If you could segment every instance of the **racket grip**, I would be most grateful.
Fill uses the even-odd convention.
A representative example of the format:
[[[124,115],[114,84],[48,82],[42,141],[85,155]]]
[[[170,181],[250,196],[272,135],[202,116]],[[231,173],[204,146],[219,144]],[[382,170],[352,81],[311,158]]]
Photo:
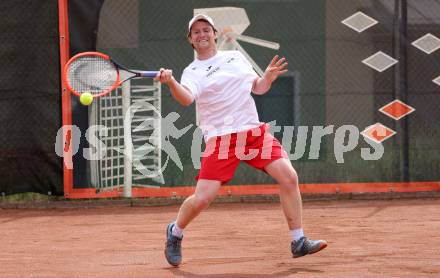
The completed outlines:
[[[139,73],[141,77],[153,78],[160,72],[158,71],[140,71]]]

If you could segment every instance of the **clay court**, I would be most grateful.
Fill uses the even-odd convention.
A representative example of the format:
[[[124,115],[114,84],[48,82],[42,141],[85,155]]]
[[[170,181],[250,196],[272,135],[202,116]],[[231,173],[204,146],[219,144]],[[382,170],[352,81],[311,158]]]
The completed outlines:
[[[215,203],[187,228],[183,245],[184,263],[178,268],[169,267],[163,255],[166,225],[176,214],[178,206],[150,207],[132,207],[126,206],[114,207],[51,209],[0,209],[0,236],[2,240],[0,256],[0,277],[415,277],[436,277],[440,272],[440,216],[439,211],[440,199],[401,199],[397,200],[372,200],[312,201],[304,203],[304,228],[312,238],[323,238],[329,242],[329,246],[319,253],[297,259],[291,259],[289,249],[289,239],[279,203]]]

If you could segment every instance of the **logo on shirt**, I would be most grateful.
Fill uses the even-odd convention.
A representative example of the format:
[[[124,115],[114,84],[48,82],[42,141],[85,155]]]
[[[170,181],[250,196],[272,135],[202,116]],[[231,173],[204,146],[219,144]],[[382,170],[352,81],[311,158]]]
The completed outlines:
[[[193,67],[192,69],[193,71],[197,69],[197,67]]]
[[[209,71],[212,67],[213,66],[209,66],[206,71]]]
[[[232,62],[235,58],[231,57],[233,58],[228,59],[227,62],[228,63]]]
[[[216,68],[207,74],[206,77],[210,77],[211,76],[215,73],[220,69],[220,67],[216,67]]]

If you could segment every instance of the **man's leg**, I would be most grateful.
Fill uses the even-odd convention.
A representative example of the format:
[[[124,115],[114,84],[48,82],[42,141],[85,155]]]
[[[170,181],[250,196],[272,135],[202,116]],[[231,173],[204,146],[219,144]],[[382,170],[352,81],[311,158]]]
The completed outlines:
[[[302,228],[302,202],[298,184],[298,176],[291,163],[287,158],[281,158],[272,162],[265,167],[266,172],[278,182],[280,186],[280,199],[283,211],[289,227],[292,238],[291,249],[293,257],[300,257],[309,254],[315,253],[323,249],[327,246],[327,242],[322,240],[311,240],[304,236]]]
[[[296,172],[292,166],[290,160],[285,158],[281,158],[272,162],[265,167],[266,172],[273,178],[277,181],[280,187],[280,200],[282,208],[290,230],[298,229],[302,227],[302,201],[298,185],[298,177]]]
[[[187,198],[180,207],[176,222],[179,228],[183,229],[204,209],[208,207],[210,203],[214,200],[221,185],[220,181],[200,179],[197,183],[195,193]]]
[[[195,193],[186,199],[181,206],[177,218],[176,222],[170,223],[167,228],[167,238],[165,252],[165,256],[168,262],[169,263],[174,266],[178,266],[182,260],[181,243],[183,235],[182,233],[184,228],[204,209],[208,207],[210,203],[214,200],[221,185],[220,181],[201,179],[199,179],[197,183]]]

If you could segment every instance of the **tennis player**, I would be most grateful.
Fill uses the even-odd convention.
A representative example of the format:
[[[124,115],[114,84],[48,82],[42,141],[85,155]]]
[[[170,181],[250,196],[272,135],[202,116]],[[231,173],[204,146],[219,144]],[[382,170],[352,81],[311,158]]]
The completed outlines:
[[[193,219],[214,200],[221,185],[231,180],[237,167],[241,160],[268,174],[279,183],[281,205],[290,230],[292,254],[295,258],[320,251],[328,245],[324,240],[310,240],[304,234],[302,226],[302,202],[298,184],[298,176],[281,144],[269,132],[269,125],[260,122],[251,92],[258,95],[265,94],[270,89],[271,85],[279,76],[287,71],[287,63],[285,58],[274,57],[261,78],[257,75],[248,61],[239,51],[218,51],[216,46],[217,32],[212,18],[206,15],[198,14],[190,20],[188,26],[188,40],[198,55],[193,62],[185,68],[180,83],[175,80],[171,70],[162,68],[155,79],[169,86],[172,95],[180,104],[187,106],[195,101],[199,118],[199,126],[202,130],[206,144],[206,148],[202,157],[201,168],[197,177],[195,193],[186,199],[181,206],[176,220],[167,226],[165,256],[170,265],[177,266],[182,262],[181,244],[184,230]]]

